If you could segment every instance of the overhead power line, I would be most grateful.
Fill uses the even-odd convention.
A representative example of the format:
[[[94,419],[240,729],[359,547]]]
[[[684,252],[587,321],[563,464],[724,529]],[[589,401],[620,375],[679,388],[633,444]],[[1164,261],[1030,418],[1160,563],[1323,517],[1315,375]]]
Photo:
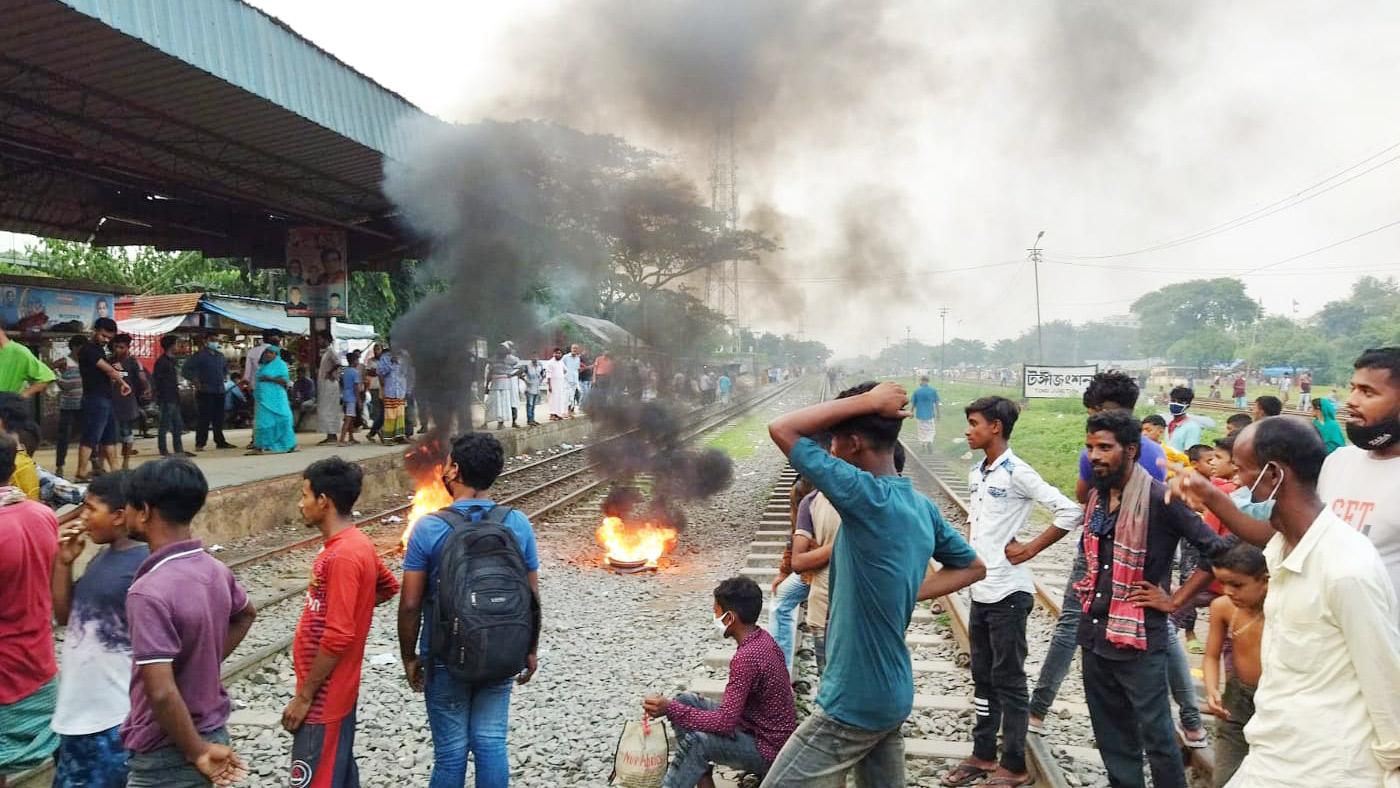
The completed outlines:
[[[1311,200],[1400,159],[1400,153],[1373,164],[1366,166],[1377,159],[1400,149],[1400,140],[1342,170],[1278,200],[1224,222],[1176,238],[1128,251],[1095,255],[1068,255],[1073,258],[1087,260],[1120,258],[1164,250],[1206,239],[1250,224]],[[1359,172],[1352,171],[1365,167]]]

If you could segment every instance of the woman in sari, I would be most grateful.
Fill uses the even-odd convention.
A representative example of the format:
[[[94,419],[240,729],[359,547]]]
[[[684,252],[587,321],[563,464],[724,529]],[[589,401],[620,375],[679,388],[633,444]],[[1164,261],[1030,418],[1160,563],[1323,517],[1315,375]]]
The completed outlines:
[[[1315,417],[1314,424],[1323,439],[1328,454],[1346,445],[1346,438],[1342,427],[1336,417],[1336,406],[1332,399],[1325,397],[1320,397],[1311,401]]]
[[[271,347],[263,351],[256,376],[255,389],[254,448],[247,454],[284,453],[295,451],[296,445],[293,415],[288,394],[289,368],[278,352],[276,347]]]

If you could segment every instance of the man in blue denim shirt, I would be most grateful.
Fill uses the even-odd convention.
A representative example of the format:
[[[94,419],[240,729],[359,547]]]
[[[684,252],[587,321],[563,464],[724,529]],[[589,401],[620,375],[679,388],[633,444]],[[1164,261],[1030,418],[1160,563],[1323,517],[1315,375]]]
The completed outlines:
[[[464,784],[469,745],[476,764],[476,788],[503,788],[508,785],[509,771],[506,741],[512,680],[474,686],[460,683],[443,666],[430,666],[425,675],[422,659],[428,652],[430,617],[423,614],[425,602],[431,604],[437,582],[443,543],[452,527],[440,517],[427,514],[414,525],[405,554],[398,620],[399,643],[407,679],[413,690],[425,692],[429,724],[434,744],[434,764],[428,788],[459,788]],[[441,479],[454,498],[452,507],[474,522],[496,505],[483,494],[504,468],[504,450],[496,438],[486,433],[469,433],[454,439]],[[538,558],[532,526],[523,512],[511,511],[502,524],[512,533],[521,553],[531,589],[538,598]],[[514,680],[521,685],[529,681],[537,667],[536,653],[528,655],[526,670]]]
[[[944,522],[936,507],[895,470],[894,450],[908,398],[903,388],[893,382],[869,383],[846,390],[838,398],[785,415],[769,425],[770,436],[798,471],[825,495],[841,516],[842,525],[833,544],[830,568],[830,604],[827,627],[827,662],[814,710],[786,743],[763,782],[766,788],[845,786],[845,772],[854,769],[859,786],[905,785],[901,726],[912,709],[914,690],[910,655],[904,639],[916,600],[946,595],[984,578],[986,567],[963,538]],[[829,454],[808,436],[823,432],[833,435]],[[930,557],[944,566],[928,574]]]

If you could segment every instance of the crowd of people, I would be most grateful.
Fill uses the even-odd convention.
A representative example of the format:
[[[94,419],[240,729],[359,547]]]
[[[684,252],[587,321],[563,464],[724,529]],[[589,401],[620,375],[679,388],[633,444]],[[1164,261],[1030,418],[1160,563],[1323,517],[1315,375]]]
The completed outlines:
[[[1140,384],[1120,372],[1098,373],[1082,397],[1088,414],[1075,501],[1047,483],[1009,446],[1020,408],[1002,396],[980,398],[964,406],[966,445],[983,456],[969,472],[969,529],[965,539],[901,476],[900,419],[916,417],[922,442],[939,398],[924,381],[912,401],[896,383],[867,384],[771,423],[770,434],[801,476],[792,493],[791,534],[774,587],[768,634],[757,627],[762,597],[736,579],[715,590],[715,628],[740,642],[719,706],[692,696],[646,699],[645,713],[672,718],[681,740],[666,776],[667,786],[710,785],[712,763],[763,775],[763,786],[842,786],[851,772],[860,786],[904,785],[901,727],[913,707],[912,662],[903,641],[915,602],[969,588],[973,701],[972,753],[941,777],[944,785],[1020,786],[1034,781],[1026,762],[1026,737],[1046,734],[1050,709],[1077,653],[1095,740],[1112,786],[1171,786],[1187,785],[1181,747],[1204,748],[1209,740],[1187,658],[1187,648],[1205,654],[1205,712],[1216,717],[1214,778],[1216,786],[1382,786],[1400,779],[1400,475],[1400,348],[1380,348],[1357,358],[1343,425],[1331,400],[1310,399],[1320,417],[1313,423],[1281,414],[1282,399],[1266,395],[1226,421],[1226,437],[1202,444],[1203,419],[1190,415],[1191,389],[1173,390],[1167,417],[1135,418]],[[1060,615],[1033,690],[1026,681],[1027,630],[1034,590],[1026,562],[1075,530],[1078,544]],[[803,603],[820,681],[814,710],[798,725],[791,710],[797,608]],[[1050,510],[1054,523],[1024,543],[1019,538],[1036,503]],[[1209,608],[1211,626],[1202,645],[1194,631],[1197,608]]]
[[[1330,451],[1325,427],[1267,411],[1226,422],[1228,435],[1206,446],[1187,390],[1173,392],[1168,417],[1157,426],[1135,417],[1139,384],[1118,372],[1097,374],[1082,397],[1087,414],[1075,496],[1060,493],[1011,448],[1021,409],[1003,396],[980,397],[962,407],[967,446],[983,455],[969,471],[969,527],[964,536],[902,474],[901,423],[930,404],[892,382],[863,384],[771,422],[769,435],[802,477],[793,494],[791,542],[776,582],[767,630],[761,626],[763,592],[748,578],[725,580],[713,593],[714,632],[737,642],[723,698],[717,703],[692,694],[644,699],[644,714],[668,718],[679,738],[664,781],[673,788],[713,784],[712,767],[723,764],[762,776],[763,786],[840,786],[851,772],[861,786],[904,785],[903,725],[914,707],[914,669],[904,638],[916,604],[968,589],[973,696],[972,752],[941,777],[944,785],[1029,785],[1026,739],[1047,733],[1049,710],[1077,653],[1096,744],[1113,786],[1185,786],[1181,746],[1203,746],[1209,740],[1186,660],[1197,608],[1208,608],[1204,711],[1217,717],[1215,782],[1240,788],[1287,785],[1377,786],[1400,780],[1400,575],[1400,348],[1381,348],[1357,358],[1342,428],[1350,443]],[[256,622],[247,594],[226,566],[205,551],[189,526],[208,494],[204,476],[188,459],[173,457],[95,478],[85,493],[81,523],[67,528],[24,492],[23,398],[0,398],[0,583],[0,775],[55,758],[58,785],[197,786],[237,782],[248,769],[228,739],[229,701],[218,668]],[[542,625],[535,535],[525,514],[492,501],[487,492],[504,467],[504,449],[490,432],[454,438],[442,471],[453,504],[418,521],[398,579],[350,519],[362,482],[357,464],[322,458],[304,470],[300,506],[304,522],[322,534],[294,644],[295,688],[281,722],[292,738],[289,785],[358,785],[354,745],[360,667],[375,605],[398,595],[398,636],[406,683],[423,694],[434,749],[430,786],[462,786],[471,763],[478,786],[506,786],[509,776],[507,711],[512,687],[533,677]],[[1073,532],[1078,546],[1061,609],[1033,690],[1024,675],[1033,587],[1026,562]],[[792,687],[797,610],[804,601],[820,679],[814,707],[800,719]],[[1036,503],[1051,511],[1053,523],[1021,542]],[[259,377],[276,378],[276,349],[259,354]],[[61,668],[55,657],[53,622],[66,627]],[[398,386],[381,388],[395,430]],[[76,581],[74,567],[90,541],[98,550]]]

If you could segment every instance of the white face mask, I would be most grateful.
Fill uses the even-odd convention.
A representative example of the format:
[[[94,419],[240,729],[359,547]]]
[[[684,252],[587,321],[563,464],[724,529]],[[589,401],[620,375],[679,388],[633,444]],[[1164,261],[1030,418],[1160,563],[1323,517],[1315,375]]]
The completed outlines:
[[[713,630],[715,638],[722,640],[726,638],[729,625],[725,623],[724,618],[728,611],[713,619]]]

